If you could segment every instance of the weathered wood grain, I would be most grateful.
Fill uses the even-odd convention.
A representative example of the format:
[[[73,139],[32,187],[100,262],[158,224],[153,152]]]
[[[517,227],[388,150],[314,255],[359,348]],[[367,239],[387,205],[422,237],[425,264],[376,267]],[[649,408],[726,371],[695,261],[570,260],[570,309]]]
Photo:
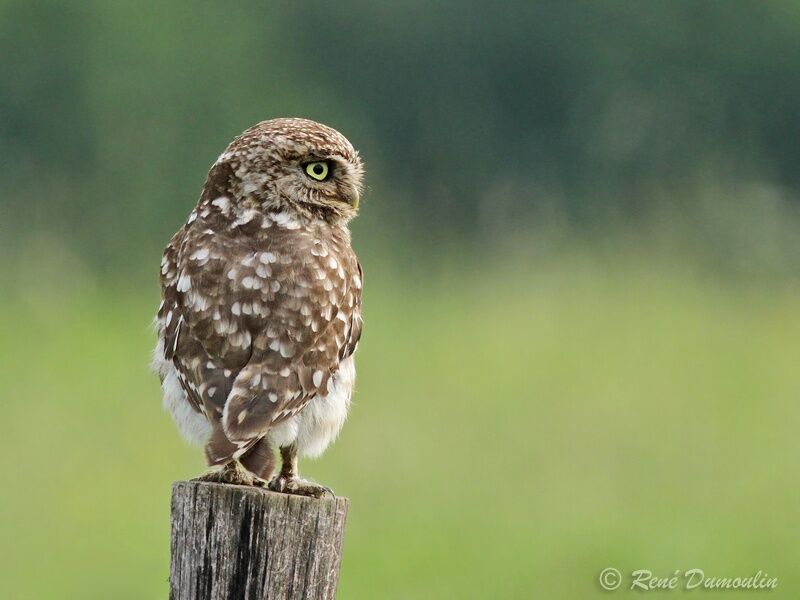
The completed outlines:
[[[340,564],[348,499],[339,497],[315,499],[271,492],[256,488],[199,482],[178,482],[173,485],[170,590],[170,600],[263,600],[325,600],[335,598]]]

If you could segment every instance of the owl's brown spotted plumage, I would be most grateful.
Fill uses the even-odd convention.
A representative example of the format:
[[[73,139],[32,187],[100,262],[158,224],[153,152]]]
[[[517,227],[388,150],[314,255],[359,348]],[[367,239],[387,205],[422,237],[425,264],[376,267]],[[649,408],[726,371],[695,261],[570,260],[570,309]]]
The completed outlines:
[[[162,303],[157,316],[158,343],[154,363],[162,382],[165,402],[185,436],[205,443],[209,465],[223,467],[208,478],[236,482],[271,480],[274,467],[274,447],[280,447],[284,465],[269,487],[283,491],[317,495],[325,489],[297,478],[296,454],[316,456],[337,436],[347,414],[355,376],[353,356],[361,334],[361,307],[362,271],[351,245],[347,222],[356,214],[363,169],[357,153],[345,137],[329,127],[305,119],[277,119],[257,124],[235,139],[212,166],[197,206],[166,247],[161,266]]]

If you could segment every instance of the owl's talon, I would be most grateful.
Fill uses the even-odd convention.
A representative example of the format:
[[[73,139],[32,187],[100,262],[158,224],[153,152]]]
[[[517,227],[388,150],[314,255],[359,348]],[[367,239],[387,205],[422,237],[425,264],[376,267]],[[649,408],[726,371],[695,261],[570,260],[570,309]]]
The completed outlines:
[[[312,497],[317,499],[321,498],[327,493],[331,494],[332,498],[335,495],[331,489],[327,487],[295,477],[288,477],[280,475],[273,478],[268,485],[268,489],[275,492]]]
[[[278,476],[269,481],[267,488],[271,491],[280,493],[284,491],[285,487],[285,482],[286,482],[285,478]]]
[[[261,487],[267,486],[267,482],[246,471],[238,462],[232,461],[219,468],[213,469],[193,479],[192,481],[233,485],[239,485]]]

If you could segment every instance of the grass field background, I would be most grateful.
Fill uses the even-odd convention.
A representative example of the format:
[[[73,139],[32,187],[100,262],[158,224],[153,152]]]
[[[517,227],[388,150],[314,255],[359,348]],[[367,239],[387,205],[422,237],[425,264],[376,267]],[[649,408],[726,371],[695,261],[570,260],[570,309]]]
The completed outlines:
[[[576,253],[556,259],[442,267],[425,280],[406,275],[395,265],[367,264],[365,335],[358,356],[359,380],[354,406],[341,438],[319,461],[300,464],[303,472],[351,498],[340,598],[584,598],[602,594],[596,578],[603,567],[648,568],[662,575],[697,566],[717,576],[748,576],[760,569],[780,579],[770,598],[796,598],[800,579],[799,514],[800,320],[795,282],[714,276],[683,261],[633,259],[631,254]],[[39,278],[33,270],[29,287],[13,289],[0,306],[3,418],[0,422],[0,473],[5,491],[0,497],[0,585],[2,598],[127,599],[165,598],[167,589],[170,483],[202,472],[202,453],[182,442],[161,407],[157,380],[146,368],[154,338],[148,323],[157,301],[157,288],[102,284],[76,272]]]
[[[0,0],[0,344],[0,600],[164,600],[168,593],[170,484],[204,471],[203,450],[185,445],[162,407],[157,377],[149,371],[161,249],[194,207],[210,166],[235,136],[262,119],[299,115],[330,125],[349,137],[367,167],[361,213],[352,223],[353,241],[365,268],[365,321],[354,404],[341,438],[318,461],[301,463],[301,472],[351,498],[339,595],[342,600],[576,599],[623,596],[602,591],[597,577],[604,568],[651,570],[660,577],[698,567],[713,577],[749,577],[761,570],[779,581],[771,592],[691,592],[704,597],[800,598],[800,168],[800,5],[797,1],[539,2],[388,2],[240,2],[148,3]]]

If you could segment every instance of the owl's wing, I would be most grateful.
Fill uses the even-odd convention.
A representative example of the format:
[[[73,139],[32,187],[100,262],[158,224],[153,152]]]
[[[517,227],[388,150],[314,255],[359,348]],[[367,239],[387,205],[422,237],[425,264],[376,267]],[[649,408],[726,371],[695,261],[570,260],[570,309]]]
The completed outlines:
[[[164,358],[175,366],[179,382],[185,393],[187,401],[193,409],[218,420],[237,373],[249,358],[250,352],[237,347],[235,352],[222,356],[219,350],[225,343],[214,345],[214,325],[220,326],[219,312],[214,306],[224,302],[226,294],[219,284],[226,260],[221,259],[225,248],[215,248],[219,258],[215,261],[208,260],[204,263],[197,259],[199,250],[209,252],[214,232],[206,231],[197,232],[185,227],[177,232],[166,248],[162,260],[161,279],[163,300],[157,319],[159,334],[164,342]]]
[[[223,420],[224,431],[229,439],[239,443],[259,437],[270,427],[296,414],[315,396],[328,394],[341,360],[353,353],[361,332],[361,269],[349,245],[342,247],[317,241],[303,262],[295,263],[290,273],[280,268],[281,261],[277,260],[268,284],[275,291],[266,325],[254,339],[252,357],[238,375],[225,405]]]
[[[363,271],[360,262],[356,261],[357,275],[352,279],[353,301],[354,305],[350,315],[349,320],[345,329],[345,344],[340,348],[339,358],[340,362],[345,359],[354,354],[361,337],[363,324],[362,315],[362,296],[361,292],[363,284]],[[350,300],[348,297],[348,304]]]
[[[185,399],[192,409],[198,412],[205,412],[202,400],[197,388],[181,369],[176,357],[182,330],[186,325],[182,315],[177,288],[179,277],[179,261],[180,249],[185,237],[185,230],[182,228],[175,234],[166,247],[162,257],[161,272],[162,301],[156,319],[157,334],[161,343],[158,350],[163,353],[164,364],[172,363],[176,368],[179,382],[184,392]],[[166,372],[158,372],[163,382]]]
[[[164,312],[166,357],[174,363],[190,403],[209,417],[215,432],[208,450],[212,462],[223,461],[261,437],[268,428],[297,413],[317,394],[326,395],[331,377],[339,368],[339,362],[354,351],[361,330],[361,270],[347,239],[333,235],[325,238],[272,224],[261,244],[254,244],[252,236],[207,229],[200,218],[168,249]]]

